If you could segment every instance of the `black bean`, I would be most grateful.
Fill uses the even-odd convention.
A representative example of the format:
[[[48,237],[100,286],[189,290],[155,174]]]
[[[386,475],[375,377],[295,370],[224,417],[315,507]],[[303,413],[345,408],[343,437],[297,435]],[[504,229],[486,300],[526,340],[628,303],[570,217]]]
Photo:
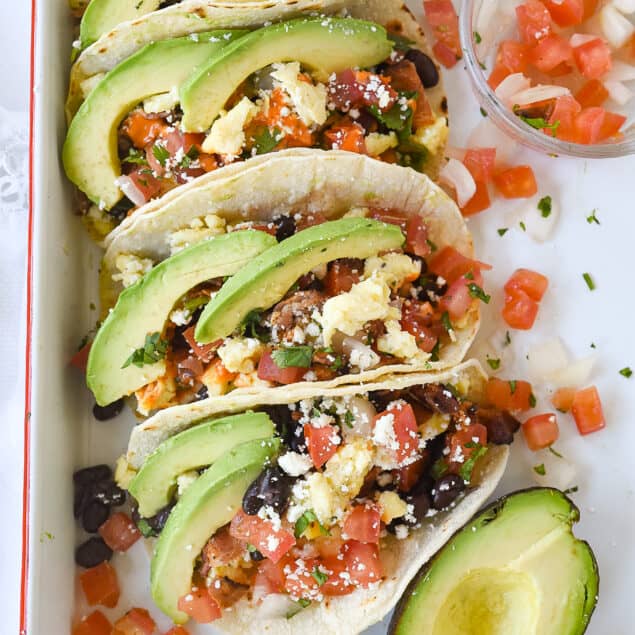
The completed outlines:
[[[392,391],[386,390],[379,390],[377,391],[373,391],[368,393],[368,397],[372,404],[373,404],[379,413],[386,409],[387,405],[396,398]]]
[[[307,445],[305,437],[304,432],[303,426],[297,425],[294,421],[294,427],[290,436],[289,441],[289,446],[291,450],[297,453],[303,454],[307,452]]]
[[[112,481],[106,481],[92,485],[90,490],[91,498],[100,502],[109,507],[117,507],[123,505],[126,501],[126,492],[120,488]]]
[[[110,514],[110,507],[97,500],[90,500],[84,507],[82,511],[82,526],[87,533],[96,533],[101,525],[107,520]]]
[[[437,68],[431,58],[421,51],[417,49],[410,49],[406,54],[406,59],[414,63],[418,74],[424,88],[431,88],[437,85],[439,81],[439,73]]]
[[[274,220],[277,226],[276,233],[276,239],[280,242],[288,238],[294,234],[296,230],[296,224],[293,216],[282,216]]]
[[[199,400],[207,399],[209,396],[208,391],[208,387],[204,386],[197,392],[196,397],[196,399]]]
[[[124,406],[124,400],[122,398],[105,406],[101,406],[96,403],[93,408],[93,416],[99,421],[105,421],[113,418],[120,414]]]
[[[173,507],[175,503],[171,503],[160,510],[152,517],[144,518],[139,515],[137,506],[132,509],[132,517],[133,521],[140,529],[145,536],[158,536],[161,532],[166,524]],[[141,527],[144,523],[146,527]]]
[[[444,295],[448,288],[448,284],[444,282],[440,283],[438,276],[425,274],[419,280],[417,288],[417,296],[419,300],[432,302],[433,304],[437,303],[440,297]]]
[[[424,519],[430,508],[430,497],[427,491],[423,490],[421,491],[407,495],[405,499],[407,503],[413,505],[414,509],[412,513],[418,523]]]
[[[108,480],[112,478],[112,469],[107,465],[102,464],[77,470],[73,475],[73,480],[76,485],[86,485],[102,481]]]
[[[276,431],[285,444],[289,445],[291,435],[296,425],[291,416],[291,412],[286,404],[279,405],[266,405],[261,408],[269,417],[275,425]]]
[[[255,549],[249,552],[251,560],[257,562],[264,560],[265,556],[259,551]]]
[[[436,481],[432,490],[432,502],[434,509],[441,510],[448,508],[452,504],[465,488],[464,480],[459,476],[454,474],[447,474]]]
[[[249,487],[244,495],[242,504],[244,512],[250,515],[256,515],[262,507],[267,506],[271,507],[277,514],[282,514],[287,508],[289,501],[293,479],[279,468],[278,466],[266,468]]]
[[[512,415],[508,411],[485,408],[479,408],[476,413],[476,422],[483,425],[487,428],[487,438],[489,442],[499,445],[512,443],[514,438],[514,433],[518,431],[520,427],[520,422]]]
[[[101,537],[92,537],[78,547],[75,552],[75,561],[77,565],[86,568],[91,568],[96,566],[105,561],[109,561],[113,555],[113,551],[107,546]]]

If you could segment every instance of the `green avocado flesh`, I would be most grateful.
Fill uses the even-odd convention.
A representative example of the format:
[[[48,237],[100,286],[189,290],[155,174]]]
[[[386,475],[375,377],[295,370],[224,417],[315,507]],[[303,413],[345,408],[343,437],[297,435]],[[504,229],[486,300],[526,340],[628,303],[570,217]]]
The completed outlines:
[[[195,338],[197,342],[208,343],[230,335],[243,321],[251,311],[267,309],[279,301],[301,276],[322,264],[341,258],[367,258],[383,251],[399,248],[405,240],[399,227],[363,218],[347,218],[320,224],[299,232],[268,250],[253,260],[226,283],[204,310],[197,324]]]
[[[274,425],[265,413],[248,412],[241,414],[222,418],[199,424],[180,433],[162,443],[148,458],[130,484],[128,490],[138,503],[139,514],[143,517],[151,517],[171,502],[177,484],[177,477],[185,472],[211,465],[234,447],[242,443],[258,439],[269,439],[274,433]]]
[[[101,80],[84,101],[71,122],[63,148],[63,162],[67,177],[95,203],[106,209],[110,209],[121,199],[122,194],[115,181],[121,174],[117,139],[119,126],[126,115],[146,98],[167,92],[179,87],[193,71],[229,43],[244,35],[247,31],[214,31],[186,37],[154,42],[146,46],[118,65]]]
[[[163,360],[139,367],[132,364],[122,369],[124,363],[136,349],[143,347],[147,335],[163,332],[165,324],[174,306],[182,296],[195,286],[207,280],[231,275],[244,268],[259,254],[276,244],[275,238],[264,232],[249,230],[229,233],[202,242],[185,249],[157,265],[141,279],[121,293],[115,306],[101,326],[91,347],[87,367],[87,383],[99,405],[107,405],[159,378],[165,373],[165,364]]]
[[[275,439],[252,441],[239,445],[220,458],[197,479],[185,492],[173,509],[157,542],[151,565],[151,592],[156,605],[177,624],[185,623],[189,617],[178,609],[178,599],[190,592],[195,563],[207,541],[221,527],[229,523],[242,504],[242,498],[249,485],[256,479],[267,463],[278,451],[279,441]]]
[[[161,0],[91,0],[82,17],[80,28],[80,39],[82,48],[85,48],[97,40],[102,35],[108,32],[121,23],[136,19],[159,8]]]
[[[531,489],[498,500],[459,531],[418,575],[398,605],[389,632],[393,635],[580,635],[585,631],[596,603],[599,583],[597,564],[590,546],[573,535],[571,526],[579,520],[579,511],[563,493],[553,489]]]
[[[334,72],[356,67],[371,67],[390,57],[393,47],[384,28],[374,23],[359,20],[323,17],[319,18],[304,18],[276,24],[256,30],[228,47],[195,72],[183,85],[180,92],[181,103],[184,115],[182,122],[185,130],[192,132],[204,132],[209,128],[235,90],[253,73],[273,63],[294,61],[317,72],[323,79]]]

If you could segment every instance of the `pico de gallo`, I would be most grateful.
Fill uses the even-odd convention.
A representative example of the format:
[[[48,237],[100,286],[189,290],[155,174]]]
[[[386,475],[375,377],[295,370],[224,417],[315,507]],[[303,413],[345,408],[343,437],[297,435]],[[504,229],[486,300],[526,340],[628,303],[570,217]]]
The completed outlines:
[[[524,122],[545,134],[566,141],[582,144],[610,143],[622,140],[627,116],[622,111],[634,95],[626,84],[635,78],[635,27],[632,14],[627,16],[627,9],[616,4],[596,1],[567,0],[563,2],[528,0],[515,8],[516,37],[501,41],[487,81],[499,98]],[[474,36],[477,43],[482,39],[477,31]]]
[[[213,279],[189,291],[175,304],[162,333],[148,334],[146,342],[139,342],[141,354],[132,356],[130,362],[139,366],[165,359],[166,374],[135,391],[139,413],[146,415],[153,411],[226,393],[236,388],[261,387],[291,384],[302,381],[325,381],[394,364],[413,364],[420,368],[439,360],[447,346],[472,322],[480,301],[490,301],[483,288],[482,271],[490,267],[462,254],[449,245],[439,249],[429,239],[428,229],[419,215],[407,217],[396,210],[354,208],[348,215],[362,216],[400,226],[406,239],[404,248],[364,259],[337,259],[301,275],[283,298],[275,305],[251,312],[233,334],[208,344],[199,344],[193,336],[202,311],[223,285],[223,279]],[[257,230],[271,233],[281,242],[304,229],[327,221],[320,212],[279,217],[269,223],[243,223],[229,227],[217,217],[205,219],[217,231]],[[127,286],[141,282],[142,274],[153,266],[154,262],[123,253],[116,261],[122,269],[112,277]],[[196,230],[186,229],[188,242],[201,239]],[[179,230],[174,245],[185,239]]]

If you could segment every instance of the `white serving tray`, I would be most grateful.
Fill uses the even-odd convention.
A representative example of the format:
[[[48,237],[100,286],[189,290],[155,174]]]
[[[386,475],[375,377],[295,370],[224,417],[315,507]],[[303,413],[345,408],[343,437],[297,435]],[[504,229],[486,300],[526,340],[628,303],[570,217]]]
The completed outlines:
[[[486,282],[494,300],[484,312],[483,338],[500,329],[501,285],[516,266],[533,267],[549,275],[551,283],[534,330],[513,336],[517,362],[506,371],[507,377],[526,376],[525,352],[532,342],[559,334],[574,354],[581,357],[591,353],[590,342],[596,343],[598,359],[592,381],[600,387],[607,420],[607,430],[585,438],[579,437],[570,418],[560,417],[561,438],[556,447],[577,464],[579,492],[573,496],[583,515],[576,532],[593,544],[601,570],[601,600],[588,632],[592,634],[628,635],[635,624],[635,560],[633,534],[635,519],[633,449],[635,445],[635,378],[629,381],[617,373],[625,365],[635,366],[633,248],[635,229],[635,158],[594,162],[550,158],[519,150],[514,163],[529,162],[536,170],[542,193],[552,195],[561,208],[561,219],[552,241],[541,245],[532,242],[510,218],[518,204],[499,204],[470,222],[480,259],[495,265]],[[96,301],[98,254],[72,211],[72,188],[63,175],[59,157],[65,130],[63,111],[69,64],[71,22],[65,1],[34,0],[32,139],[29,306],[29,358],[27,378],[24,544],[22,588],[21,631],[30,635],[67,635],[76,610],[74,547],[82,539],[72,515],[72,470],[99,462],[111,463],[124,450],[133,418],[129,412],[110,422],[97,423],[91,415],[92,399],[80,375],[67,365],[82,336],[94,325],[98,313],[89,306]],[[150,609],[164,630],[169,624],[151,604],[148,594],[148,553],[139,542],[126,554],[114,558],[122,583],[122,600],[115,611],[105,611],[113,618],[133,604]],[[469,130],[481,119],[461,64],[445,75],[449,95],[453,145],[464,147]],[[497,493],[531,485],[531,467],[536,461],[517,439],[508,473]],[[580,274],[591,271],[599,288],[589,293]],[[586,224],[585,217],[596,207],[601,226]],[[538,389],[539,407],[547,408],[546,393]],[[495,229],[516,226],[501,239]],[[386,632],[383,624],[370,629],[373,635]],[[211,633],[213,629],[202,627],[192,632]],[[421,7],[419,1],[410,3],[416,11]]]

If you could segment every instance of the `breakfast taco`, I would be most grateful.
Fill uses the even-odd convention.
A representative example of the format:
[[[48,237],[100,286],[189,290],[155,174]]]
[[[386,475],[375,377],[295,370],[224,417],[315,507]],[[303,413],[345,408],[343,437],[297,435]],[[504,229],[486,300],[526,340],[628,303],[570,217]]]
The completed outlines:
[[[313,383],[317,388],[371,380],[390,373],[442,370],[461,362],[477,331],[480,301],[490,299],[481,288],[483,264],[473,259],[471,237],[454,202],[425,175],[348,152],[291,151],[231,166],[231,174],[222,179],[213,174],[188,185],[145,212],[130,217],[111,235],[101,268],[102,311],[106,318],[91,345],[86,379],[101,407],[134,393],[140,414],[228,393],[236,389],[251,391],[278,385]]]
[[[521,424],[511,415],[481,403],[486,377],[477,362],[469,362],[446,373],[393,376],[376,383],[317,391],[305,387],[278,388],[252,395],[233,395],[212,400],[207,407],[181,406],[159,414],[134,428],[127,453],[118,463],[117,480],[134,497],[134,517],[144,536],[157,536],[151,562],[151,592],[156,605],[177,624],[188,621],[211,622],[225,633],[301,633],[318,624],[325,633],[357,633],[386,616],[419,568],[477,511],[495,488],[505,468],[509,444]]]
[[[62,154],[66,174],[82,193],[80,206],[93,236],[100,239],[136,208],[195,178],[253,156],[296,147],[346,150],[411,167],[435,176],[447,135],[447,106],[438,70],[429,53],[423,34],[411,14],[398,2],[272,3],[258,10],[257,3],[239,2],[218,4],[185,1],[119,26],[84,51],[73,67],[68,107],[69,127]],[[287,19],[292,6],[294,14],[306,8],[304,17]],[[325,15],[339,10],[347,5],[346,17]],[[319,9],[320,15],[306,13],[310,9]],[[184,13],[189,19],[173,21]]]

